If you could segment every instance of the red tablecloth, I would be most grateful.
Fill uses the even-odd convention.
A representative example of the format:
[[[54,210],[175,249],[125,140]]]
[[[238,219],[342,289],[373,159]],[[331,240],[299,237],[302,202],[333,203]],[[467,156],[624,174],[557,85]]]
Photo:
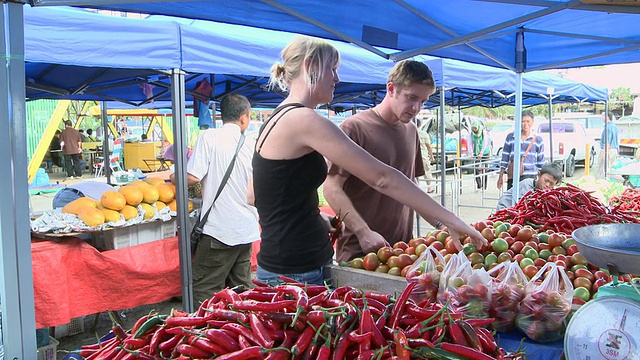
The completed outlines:
[[[81,239],[73,238],[59,242],[49,241],[32,241],[32,253],[36,322],[36,328],[50,327],[68,323],[73,318],[110,310],[120,310],[160,302],[181,294],[180,269],[177,237],[174,237],[122,249],[100,252]]]

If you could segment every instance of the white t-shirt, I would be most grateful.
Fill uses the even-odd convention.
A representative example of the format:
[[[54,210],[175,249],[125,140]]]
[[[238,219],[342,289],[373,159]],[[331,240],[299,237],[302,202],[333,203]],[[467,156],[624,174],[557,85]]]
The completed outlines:
[[[212,209],[203,230],[205,234],[214,237],[226,245],[233,246],[243,244],[247,244],[259,239],[259,229],[256,209],[246,203],[247,187],[252,175],[252,159],[254,148],[254,142],[250,139],[246,138],[244,143],[238,154],[233,170],[223,190]],[[228,123],[217,129],[210,129],[203,131],[197,139],[193,153],[187,164],[187,172],[201,180],[203,197],[202,216],[208,209],[212,203],[221,181],[235,153],[241,133],[239,125]]]

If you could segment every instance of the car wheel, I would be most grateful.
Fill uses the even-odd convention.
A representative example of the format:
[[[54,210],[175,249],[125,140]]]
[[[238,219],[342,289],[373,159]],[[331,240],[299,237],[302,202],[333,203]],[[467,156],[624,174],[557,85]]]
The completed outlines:
[[[591,148],[590,155],[589,163],[589,167],[590,169],[594,167],[595,164],[596,152],[594,148]]]
[[[571,154],[570,153],[566,160],[565,165],[565,176],[568,177],[573,177],[573,176],[575,172],[575,159],[573,155]]]

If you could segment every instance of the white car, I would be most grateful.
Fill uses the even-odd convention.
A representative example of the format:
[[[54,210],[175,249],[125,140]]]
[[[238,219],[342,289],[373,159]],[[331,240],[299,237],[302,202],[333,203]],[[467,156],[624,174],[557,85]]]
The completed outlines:
[[[495,124],[494,124],[488,132],[490,138],[492,142],[492,155],[496,156],[500,156],[507,136],[509,133],[514,131],[514,124],[511,122],[500,122]]]

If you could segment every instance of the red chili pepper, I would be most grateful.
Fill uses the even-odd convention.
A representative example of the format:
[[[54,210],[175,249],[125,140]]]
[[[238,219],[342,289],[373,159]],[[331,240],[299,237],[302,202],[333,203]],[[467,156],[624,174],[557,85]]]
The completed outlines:
[[[239,324],[231,323],[223,325],[222,329],[227,329],[232,331],[239,335],[244,337],[247,341],[253,345],[262,345],[260,341],[250,329],[246,327]]]
[[[160,343],[159,348],[160,351],[162,352],[176,348],[178,344],[185,336],[186,335],[178,334],[180,335],[175,335],[171,338],[165,341]]]
[[[270,312],[285,311],[288,309],[295,309],[297,300],[284,300],[270,303],[260,302],[252,300],[245,300],[243,301],[239,301],[233,304],[233,307],[238,310],[253,311],[265,311]]]
[[[148,320],[149,316],[150,315],[145,315],[138,319],[134,324],[131,330],[131,334],[135,334],[142,324],[146,322]]]
[[[206,325],[208,320],[212,318],[210,315],[205,317],[168,317],[165,321],[167,327],[184,326],[190,326],[197,327]]]
[[[476,329],[477,333],[482,347],[485,352],[491,355],[495,355],[497,348],[497,344],[490,330],[481,327]]]
[[[453,323],[448,325],[446,329],[448,334],[452,341],[454,343],[466,346],[466,347],[470,346],[464,334],[457,323]]]
[[[296,341],[291,349],[292,356],[296,356],[301,353],[302,353],[311,342],[316,332],[316,331],[312,326],[307,327]]]
[[[435,346],[432,342],[426,339],[422,338],[410,338],[406,339],[408,340],[409,347],[413,348],[422,347],[434,348]]]
[[[274,344],[274,340],[270,337],[268,332],[264,325],[257,316],[253,312],[249,316],[251,328],[256,338],[260,341],[260,345],[266,348],[272,348]]]
[[[441,342],[445,334],[445,327],[443,326],[439,326],[435,328],[434,329],[433,334],[430,340],[431,340],[432,343],[436,344]]]
[[[208,318],[214,319],[246,323],[249,321],[247,315],[243,313],[237,311],[220,309],[214,309],[210,310]]]
[[[132,338],[134,337],[130,337],[124,340],[123,341],[124,347],[132,350],[141,348],[147,345],[149,345],[150,341],[150,337],[145,337],[138,339]]]
[[[398,356],[399,360],[410,360],[411,354],[410,350],[408,348],[409,344],[406,336],[402,330],[395,330],[394,333],[394,338],[396,355]]]
[[[329,360],[331,352],[331,347],[330,349],[331,343],[331,335],[329,334],[326,339],[324,343],[319,349],[316,356],[316,360]]]
[[[166,335],[165,328],[161,327],[153,334],[149,343],[150,348],[149,353],[151,355],[155,355],[159,353],[159,346],[160,344],[164,339]]]
[[[390,328],[395,329],[402,314],[404,308],[408,300],[410,295],[415,287],[419,283],[415,282],[410,282],[406,287],[398,298],[394,306],[390,316],[387,323]]]
[[[203,350],[195,346],[190,345],[186,344],[180,344],[178,347],[178,352],[181,354],[194,358],[200,358],[200,359],[213,357],[211,352]]]
[[[495,360],[493,357],[475,349],[463,345],[444,342],[439,345],[442,349],[457,355],[460,355],[469,359],[480,360]]]
[[[195,336],[191,336],[188,340],[188,344],[197,347],[202,350],[212,353],[216,355],[220,355],[228,353],[229,351],[223,347],[209,340],[208,338],[204,337]]]

